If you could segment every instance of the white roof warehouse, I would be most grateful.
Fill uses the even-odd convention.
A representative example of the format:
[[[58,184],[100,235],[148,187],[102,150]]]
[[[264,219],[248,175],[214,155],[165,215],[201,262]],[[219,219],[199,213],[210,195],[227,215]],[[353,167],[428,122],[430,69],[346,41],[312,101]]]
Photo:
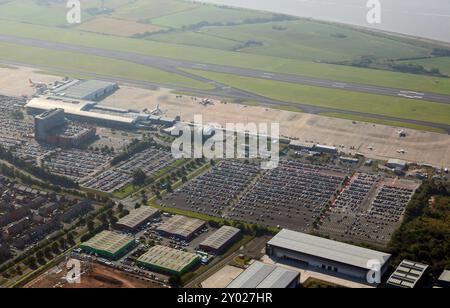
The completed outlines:
[[[388,267],[391,255],[386,253],[368,249],[327,239],[285,229],[283,229],[272,239],[267,244],[266,249],[267,255],[275,258],[281,261],[286,260],[302,267],[309,267],[318,268],[330,274],[354,278],[365,282],[369,271],[373,269],[371,265],[378,262],[381,269],[381,275],[383,275]]]

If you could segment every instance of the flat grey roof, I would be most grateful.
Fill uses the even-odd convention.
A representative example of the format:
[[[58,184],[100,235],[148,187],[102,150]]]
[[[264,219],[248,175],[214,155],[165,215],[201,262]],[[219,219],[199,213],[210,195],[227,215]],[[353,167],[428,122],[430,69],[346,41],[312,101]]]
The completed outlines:
[[[131,228],[135,228],[141,224],[145,221],[151,218],[156,215],[159,211],[157,209],[149,207],[142,207],[137,209],[133,210],[127,215],[120,219],[117,223],[117,224]]]
[[[118,84],[96,80],[87,80],[85,81],[81,81],[73,85],[70,85],[67,89],[58,92],[64,92],[64,96],[67,97],[82,99],[98,91],[98,90],[102,90],[107,88],[116,86]]]
[[[206,246],[210,247],[214,249],[219,249],[223,247],[231,239],[235,236],[240,233],[240,229],[229,226],[223,226],[202,242],[200,245]]]
[[[368,269],[368,260],[378,260],[382,267],[391,257],[391,255],[386,253],[368,249],[323,238],[289,230],[287,229],[283,229],[273,238],[268,243],[268,245],[279,247],[293,251],[349,265],[361,268]]]
[[[403,260],[392,275],[390,277],[387,282],[390,285],[399,287],[404,288],[414,288],[421,278],[429,266],[424,264],[406,260]]]
[[[205,225],[206,222],[201,220],[180,215],[175,215],[169,219],[157,228],[157,231],[163,231],[175,235],[179,235],[185,237],[190,237],[192,234]]]
[[[299,280],[299,272],[297,272],[277,266],[265,264],[256,260],[255,262],[242,273],[233,281],[226,288],[285,288],[289,286],[295,279]]]

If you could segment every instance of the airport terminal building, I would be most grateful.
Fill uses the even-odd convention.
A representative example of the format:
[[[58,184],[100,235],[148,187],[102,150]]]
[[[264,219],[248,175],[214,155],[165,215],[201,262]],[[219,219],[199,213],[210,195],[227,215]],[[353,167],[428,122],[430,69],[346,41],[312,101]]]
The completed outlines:
[[[275,259],[281,263],[287,263],[291,265],[303,268],[314,268],[325,272],[330,275],[343,276],[358,280],[366,283],[367,275],[371,269],[369,265],[375,261],[380,263],[381,269],[381,276],[385,273],[388,267],[391,255],[386,253],[368,249],[331,240],[285,229],[283,229],[273,238],[266,244],[266,251],[267,255]]]

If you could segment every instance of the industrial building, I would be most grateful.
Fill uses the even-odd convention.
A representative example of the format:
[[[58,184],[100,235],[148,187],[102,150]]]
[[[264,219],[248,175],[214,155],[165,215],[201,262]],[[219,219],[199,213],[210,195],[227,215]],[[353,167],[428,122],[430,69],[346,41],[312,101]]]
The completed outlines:
[[[289,147],[294,150],[299,151],[307,151],[321,153],[336,154],[338,153],[338,149],[336,147],[317,144],[312,143],[302,142],[296,140],[293,140],[289,143]]]
[[[135,238],[125,235],[109,231],[103,231],[92,238],[86,242],[81,244],[80,248],[87,252],[96,254],[100,256],[115,260],[117,259],[127,251],[135,245]]]
[[[201,220],[187,217],[179,215],[175,215],[169,219],[155,230],[163,236],[168,237],[174,237],[180,240],[191,241],[195,236],[195,234],[205,226],[205,222]]]
[[[157,125],[173,126],[179,119],[179,117],[173,118],[167,118],[139,112],[140,111],[123,109],[100,105],[96,102],[84,100],[76,100],[62,97],[48,96],[35,97],[25,105],[28,113],[36,114],[55,109],[63,109],[67,117],[77,120],[91,122],[102,125],[126,128],[134,128],[139,123],[147,123]]]
[[[98,108],[93,110],[97,103],[88,101],[76,101],[62,98],[48,97],[40,97],[31,99],[25,106],[29,113],[38,113],[54,109],[63,109],[66,115],[67,116],[73,119],[92,122],[99,124],[118,126],[123,127],[133,127],[137,120],[135,115],[131,114],[124,110],[122,112],[118,112],[111,109],[110,112],[104,112]]]
[[[63,109],[53,108],[38,115],[34,118],[35,124],[35,136],[36,140],[41,141],[46,141],[51,131],[57,128],[64,126],[65,122],[65,114]]]
[[[331,146],[321,145],[318,144],[314,146],[313,151],[323,153],[332,154],[336,154],[338,153],[338,149],[335,147]]]
[[[406,260],[403,260],[392,275],[390,277],[387,282],[387,286],[395,288],[414,288],[419,286],[427,271],[429,266],[424,264]]]
[[[392,255],[386,253],[359,247],[299,232],[283,229],[266,244],[266,254],[282,262],[287,262],[303,268],[315,268],[326,272],[331,275],[336,275],[349,277],[363,282],[367,281],[367,275],[372,268],[370,265],[377,261],[380,267],[380,274],[382,275],[386,272]]]
[[[408,165],[406,161],[401,160],[397,159],[391,159],[387,162],[386,166],[392,169],[404,170],[406,169]]]
[[[223,226],[210,236],[199,245],[199,248],[203,251],[214,254],[219,254],[223,252],[228,248],[240,237],[241,233],[240,229],[229,226]]]
[[[160,212],[156,209],[151,207],[143,207],[133,210],[127,215],[120,219],[116,224],[117,228],[123,229],[135,232],[145,224],[151,219],[157,216]]]
[[[152,270],[172,275],[179,274],[183,274],[192,268],[199,263],[199,257],[195,254],[179,250],[164,246],[158,245],[154,246],[147,252],[140,257],[139,257],[137,261],[140,265]]]
[[[297,288],[299,285],[300,277],[300,273],[295,271],[278,266],[265,264],[256,260],[255,262],[249,266],[249,267],[227,286],[227,288],[267,288],[271,289],[274,288]]]
[[[102,99],[111,94],[115,92],[119,87],[117,83],[107,82],[96,80],[79,80],[75,79],[73,80],[68,80],[53,88],[49,91],[52,95],[76,99],[97,101]]]
[[[289,145],[290,148],[297,151],[313,151],[315,144],[311,143],[306,143],[295,140],[292,140]]]

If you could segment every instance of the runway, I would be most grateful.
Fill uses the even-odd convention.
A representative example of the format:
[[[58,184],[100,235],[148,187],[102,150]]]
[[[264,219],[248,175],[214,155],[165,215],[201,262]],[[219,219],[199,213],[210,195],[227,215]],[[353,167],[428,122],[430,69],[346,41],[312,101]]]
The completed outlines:
[[[229,74],[246,77],[265,79],[296,84],[334,89],[339,89],[348,91],[397,97],[441,103],[450,104],[450,95],[418,92],[411,89],[401,89],[354,83],[349,83],[297,75],[275,73],[258,70],[228,66],[218,65],[153,56],[144,55],[130,52],[116,51],[105,49],[68,44],[4,35],[0,35],[0,42],[16,44],[69,52],[73,52],[104,57],[130,62],[155,68],[168,72],[176,73],[197,80],[205,82],[211,82],[211,80],[180,71],[179,68],[202,70],[202,71]]]
[[[123,85],[152,90],[156,90],[159,88],[168,88],[179,92],[201,97],[205,97],[214,98],[222,100],[232,100],[237,103],[252,101],[257,101],[259,105],[269,107],[267,108],[298,107],[301,112],[312,114],[331,113],[335,113],[360,116],[376,119],[395,121],[433,127],[445,130],[450,135],[450,125],[433,123],[428,122],[376,115],[367,113],[355,112],[337,109],[320,107],[311,105],[295,104],[288,102],[278,101],[230,87],[222,85],[214,82],[215,88],[211,90],[202,90],[165,84],[154,83],[138,80],[122,78],[112,77],[94,73],[87,73],[82,71],[62,69],[57,68],[10,61],[4,61],[0,60],[0,63],[5,65],[29,67],[35,69],[54,72],[62,76],[69,75],[89,75],[89,77],[104,81],[117,82]]]

